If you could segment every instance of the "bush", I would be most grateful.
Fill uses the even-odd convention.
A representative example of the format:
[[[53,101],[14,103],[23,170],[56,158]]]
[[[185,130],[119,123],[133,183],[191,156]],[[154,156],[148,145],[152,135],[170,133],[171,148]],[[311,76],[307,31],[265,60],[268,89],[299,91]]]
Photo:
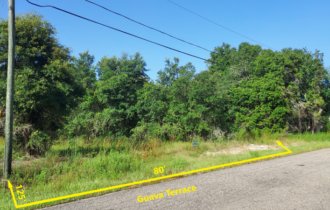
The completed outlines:
[[[249,135],[249,134],[245,129],[241,128],[237,133],[237,140],[244,140],[248,139]]]
[[[321,132],[330,132],[330,122],[327,122],[321,130]]]
[[[49,136],[45,133],[37,130],[38,131],[33,132],[31,136],[30,140],[28,144],[31,148],[37,152],[37,154],[44,155],[46,151],[50,148],[51,144],[51,140]]]
[[[138,126],[131,130],[132,134],[130,138],[133,140],[139,141],[142,140],[146,140],[147,137],[151,138],[153,137],[157,137],[161,139],[174,140],[174,139],[178,140],[180,139],[182,140],[185,135],[183,129],[179,126],[175,124],[171,125],[172,124],[164,123],[162,126],[158,123],[150,122],[152,123],[142,123]]]
[[[214,141],[218,141],[218,140],[220,141],[225,139],[225,134],[227,133],[223,131],[218,127],[216,127],[210,132],[209,137],[209,138],[213,140]]]

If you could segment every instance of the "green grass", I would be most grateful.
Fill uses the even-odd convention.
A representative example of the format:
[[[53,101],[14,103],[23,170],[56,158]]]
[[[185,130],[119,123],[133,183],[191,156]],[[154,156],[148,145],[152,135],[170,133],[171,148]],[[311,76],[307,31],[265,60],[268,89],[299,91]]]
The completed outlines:
[[[1,137],[0,137],[0,160],[1,160],[3,156],[4,158],[4,152],[5,138]]]
[[[24,193],[26,197],[26,202],[18,200],[18,204],[26,203],[93,190],[157,177],[186,171],[208,167],[284,152],[285,150],[277,145],[275,140],[279,140],[291,150],[295,154],[330,147],[330,135],[325,133],[319,133],[312,135],[308,134],[298,135],[287,135],[285,138],[282,134],[265,135],[252,141],[231,141],[209,142],[199,141],[197,148],[191,148],[191,142],[168,142],[164,143],[157,139],[152,139],[147,142],[139,144],[133,144],[124,139],[115,140],[108,138],[101,138],[88,142],[82,139],[76,139],[69,142],[59,142],[52,147],[48,152],[45,157],[36,159],[30,158],[15,159],[13,167],[13,174],[10,180],[14,186],[24,185]],[[208,156],[204,154],[207,151],[213,152],[249,144],[249,143],[274,145],[278,148],[274,150],[252,151],[234,155],[230,154],[221,154]],[[0,188],[0,209],[15,209],[12,198],[8,189],[1,185]],[[79,197],[23,208],[21,209],[34,209],[97,195],[108,193],[109,191]],[[166,166],[164,173],[155,175],[153,168],[162,166]],[[0,147],[3,150],[4,141],[0,139]],[[298,143],[298,146],[290,146],[294,143]],[[2,164],[0,168],[2,172]]]

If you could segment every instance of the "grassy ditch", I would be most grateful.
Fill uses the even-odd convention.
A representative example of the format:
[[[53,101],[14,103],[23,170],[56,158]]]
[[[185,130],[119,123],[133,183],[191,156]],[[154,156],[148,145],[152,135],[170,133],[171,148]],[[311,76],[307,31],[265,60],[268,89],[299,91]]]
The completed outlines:
[[[200,138],[198,148],[192,148],[191,142],[163,142],[158,139],[151,139],[147,142],[133,144],[123,139],[101,138],[88,142],[83,139],[76,139],[72,142],[58,142],[48,151],[45,157],[34,158],[20,157],[16,154],[13,167],[13,174],[9,181],[15,186],[23,185],[26,202],[17,199],[19,204],[26,203],[68,195],[137,181],[208,167],[284,152],[285,150],[277,145],[275,140],[279,140],[295,154],[330,147],[330,134],[319,133],[312,135],[308,134],[283,136],[279,134],[265,135],[257,139],[246,141],[205,141]],[[15,209],[11,195],[3,183],[0,187],[0,209]],[[108,191],[24,208],[21,209],[34,209],[79,199],[107,193]],[[255,151],[243,150],[250,144],[258,145],[262,144],[271,146],[271,149]],[[163,174],[155,174],[153,169],[162,166],[166,166]],[[0,139],[0,149],[3,149],[4,141]],[[241,152],[234,154],[229,153],[234,149]],[[212,154],[207,156],[207,152]],[[2,163],[0,167],[2,173]]]

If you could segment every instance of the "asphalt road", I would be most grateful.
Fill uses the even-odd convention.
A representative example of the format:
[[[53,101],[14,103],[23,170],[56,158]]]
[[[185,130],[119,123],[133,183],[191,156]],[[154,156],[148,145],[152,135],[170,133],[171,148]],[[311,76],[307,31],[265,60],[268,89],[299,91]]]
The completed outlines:
[[[108,210],[127,209],[131,210],[150,209],[168,210],[175,209],[184,210],[199,209],[206,210],[210,209],[233,210],[255,209],[260,210],[330,210],[330,149],[323,149],[321,150],[269,160],[202,174],[133,189],[125,190],[96,197],[81,200],[51,207],[44,209],[51,210]],[[141,195],[146,196],[161,193],[165,197],[142,202],[138,202],[137,197]],[[178,190],[176,195],[168,196],[167,189],[175,190],[182,189],[180,194]],[[196,186],[196,192],[189,188],[191,192],[183,193],[184,188],[192,187]]]

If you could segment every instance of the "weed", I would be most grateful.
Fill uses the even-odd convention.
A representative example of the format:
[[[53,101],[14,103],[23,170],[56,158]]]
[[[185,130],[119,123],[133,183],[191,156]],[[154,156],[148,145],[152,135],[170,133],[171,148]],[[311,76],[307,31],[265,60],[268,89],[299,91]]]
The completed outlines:
[[[251,151],[248,153],[233,155],[221,154],[213,156],[201,155],[208,151],[217,151],[247,144],[246,139],[242,138],[237,140],[205,141],[200,137],[193,136],[187,142],[179,141],[165,142],[160,138],[154,137],[146,138],[149,140],[134,141],[130,141],[124,138],[99,138],[88,141],[82,138],[75,139],[74,143],[62,140],[58,142],[47,151],[45,156],[37,159],[22,156],[18,150],[13,155],[15,159],[13,166],[13,172],[10,180],[14,186],[22,185],[26,186],[25,192],[27,197],[29,197],[29,202],[81,192],[151,178],[156,176],[153,172],[153,168],[162,166],[166,166],[163,176],[166,175],[238,161],[278,153],[274,150],[260,151]],[[309,134],[291,134],[285,135],[281,133],[274,134],[264,133],[258,133],[260,136],[250,139],[251,143],[276,144],[275,140],[279,140],[285,143],[299,142],[303,142],[302,146],[294,147],[287,147],[295,153],[322,148],[330,146],[330,134],[325,133]],[[10,192],[0,193],[0,209],[12,209],[12,200]],[[198,147],[192,148],[191,140],[198,139]],[[0,154],[3,150],[4,146],[4,139],[0,137]],[[64,201],[59,201],[54,203],[44,204],[38,207],[59,203]],[[242,130],[239,137],[248,137]],[[5,188],[1,184],[0,189]],[[2,171],[2,163],[0,169]]]
[[[5,138],[1,137],[0,138],[0,160],[1,160],[3,156],[4,158],[4,150],[5,142]]]

